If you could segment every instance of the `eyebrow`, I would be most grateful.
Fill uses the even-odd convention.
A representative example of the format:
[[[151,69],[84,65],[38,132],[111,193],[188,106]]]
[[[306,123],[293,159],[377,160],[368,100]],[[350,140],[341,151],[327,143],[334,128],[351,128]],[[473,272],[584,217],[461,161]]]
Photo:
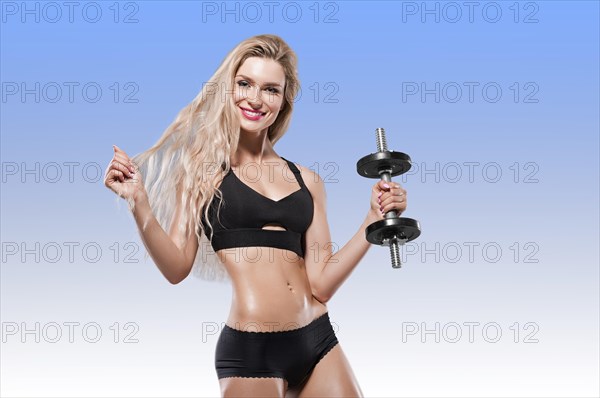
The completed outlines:
[[[281,84],[274,82],[265,82],[265,85],[273,86],[277,86],[281,87]],[[254,82],[255,81],[251,78],[247,76],[240,74],[235,76],[238,77],[242,77],[249,80]]]

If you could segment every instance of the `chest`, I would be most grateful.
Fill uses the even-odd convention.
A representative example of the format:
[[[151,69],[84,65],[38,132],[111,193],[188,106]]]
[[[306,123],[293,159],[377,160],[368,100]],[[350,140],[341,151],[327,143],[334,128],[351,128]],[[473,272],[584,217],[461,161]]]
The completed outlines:
[[[209,212],[213,225],[217,228],[229,229],[252,228],[261,229],[267,225],[279,225],[287,230],[304,233],[312,221],[314,209],[313,198],[305,185],[297,182],[297,190],[278,200],[271,199],[263,195],[240,180],[231,170],[223,180],[220,188],[223,194],[223,203],[217,214],[218,197],[213,200]]]

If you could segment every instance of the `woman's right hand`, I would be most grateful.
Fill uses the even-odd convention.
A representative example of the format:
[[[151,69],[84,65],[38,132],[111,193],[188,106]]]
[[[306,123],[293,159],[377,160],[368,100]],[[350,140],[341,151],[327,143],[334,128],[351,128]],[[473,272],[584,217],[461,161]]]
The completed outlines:
[[[122,198],[128,200],[135,200],[141,195],[145,194],[145,188],[143,184],[142,177],[137,166],[135,166],[126,153],[115,145],[113,145],[114,155],[106,170],[104,181],[105,186],[117,194]]]

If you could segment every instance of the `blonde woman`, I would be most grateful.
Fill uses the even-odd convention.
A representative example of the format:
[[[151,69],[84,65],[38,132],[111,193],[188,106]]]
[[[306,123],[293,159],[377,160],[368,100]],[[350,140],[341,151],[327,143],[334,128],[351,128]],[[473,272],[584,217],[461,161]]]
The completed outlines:
[[[243,41],[231,51],[195,99],[183,109],[152,148],[132,158],[116,146],[105,176],[105,185],[128,202],[148,254],[168,281],[176,285],[191,273],[208,280],[225,280],[232,283],[233,295],[231,310],[216,345],[215,366],[223,396],[363,396],[362,392],[330,322],[327,303],[357,265],[370,246],[364,235],[365,226],[384,217],[384,213],[393,209],[401,213],[406,209],[406,191],[397,184],[378,182],[372,188],[369,208],[355,235],[334,255],[326,213],[326,194],[324,184],[318,174],[277,154],[273,147],[288,129],[299,84],[296,55],[282,39],[275,35],[259,35]]]

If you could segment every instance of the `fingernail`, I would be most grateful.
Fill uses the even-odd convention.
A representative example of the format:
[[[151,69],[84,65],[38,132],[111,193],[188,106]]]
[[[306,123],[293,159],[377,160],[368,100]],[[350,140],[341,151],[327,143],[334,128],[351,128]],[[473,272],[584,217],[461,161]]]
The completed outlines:
[[[378,196],[379,198],[382,194],[381,190],[378,194]]]
[[[390,188],[390,187],[386,182],[384,185],[385,188]]]

